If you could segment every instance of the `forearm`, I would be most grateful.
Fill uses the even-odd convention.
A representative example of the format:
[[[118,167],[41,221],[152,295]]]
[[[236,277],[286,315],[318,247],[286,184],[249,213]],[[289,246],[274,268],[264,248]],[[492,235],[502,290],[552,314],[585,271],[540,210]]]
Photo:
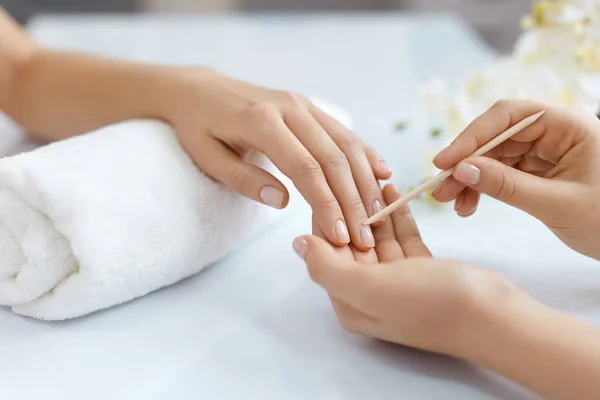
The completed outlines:
[[[503,304],[492,305],[491,311],[475,333],[476,337],[465,356],[470,361],[494,371],[528,388],[550,400],[594,400],[600,397],[600,329],[548,308],[527,298],[520,297]]]
[[[86,132],[111,123],[133,118],[166,118],[164,114],[170,100],[169,67],[157,66],[129,63],[97,57],[89,55],[38,50],[23,63],[19,65],[18,71],[14,73],[7,99],[4,102],[4,111],[12,118],[33,134],[47,139],[54,140]]]

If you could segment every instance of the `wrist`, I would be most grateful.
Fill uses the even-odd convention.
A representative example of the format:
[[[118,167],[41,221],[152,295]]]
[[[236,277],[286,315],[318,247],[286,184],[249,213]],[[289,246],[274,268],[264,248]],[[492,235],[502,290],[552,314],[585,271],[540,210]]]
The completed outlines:
[[[208,67],[186,67],[174,66],[161,68],[159,73],[161,77],[155,78],[157,90],[159,91],[159,95],[155,96],[157,100],[155,108],[160,117],[175,127],[182,121],[190,120],[189,115],[195,115],[202,111],[207,107],[203,106],[206,101],[210,101],[208,90],[201,90],[216,78],[218,74]]]
[[[515,288],[493,301],[482,302],[478,310],[474,315],[469,333],[465,337],[465,341],[468,346],[464,348],[459,357],[495,372],[549,399],[595,399],[600,389],[600,381],[596,380],[600,373],[600,332],[597,328],[545,306]]]
[[[489,335],[495,335],[498,328],[490,328],[490,324],[499,324],[503,323],[509,308],[519,308],[519,305],[532,301],[524,293],[520,291],[503,276],[480,268],[471,267],[464,270],[459,276],[459,280],[454,284],[456,297],[448,301],[451,325],[447,331],[443,333],[444,342],[442,344],[443,353],[472,362],[479,362],[475,358],[488,348]]]

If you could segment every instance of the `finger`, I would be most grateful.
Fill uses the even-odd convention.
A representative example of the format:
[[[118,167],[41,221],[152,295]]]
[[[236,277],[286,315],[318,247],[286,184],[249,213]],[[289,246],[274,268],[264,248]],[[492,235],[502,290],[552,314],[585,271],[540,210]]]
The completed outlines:
[[[391,178],[393,173],[392,170],[386,161],[380,156],[378,152],[363,142],[363,148],[376,178],[380,180],[386,180]]]
[[[391,216],[387,216],[378,225],[373,228],[373,232],[376,244],[375,249],[379,262],[387,262],[404,258],[405,256],[403,251],[396,237],[396,232],[395,232]],[[386,202],[385,204],[390,204]]]
[[[511,141],[532,142],[544,137],[543,141],[535,145],[540,158],[556,163],[572,146],[580,132],[576,129],[570,129],[574,124],[579,125],[578,117],[571,110],[548,103],[530,100],[504,100],[498,102],[482,115],[477,118],[445,149],[440,152],[434,160],[434,164],[441,169],[448,169],[454,167],[461,160],[469,156],[484,144],[518,122],[542,110],[546,111],[537,121],[512,137]],[[548,130],[557,134],[545,135]]]
[[[391,217],[396,234],[396,238],[402,249],[406,257],[430,257],[431,253],[423,242],[417,225],[408,206],[406,204],[391,214]],[[393,185],[387,185],[383,191],[386,203],[390,204],[401,197],[400,191]]]
[[[360,139],[352,132],[346,128],[340,123],[316,107],[311,106],[311,113],[315,120],[328,134],[339,148],[345,155],[350,165],[351,172],[359,192],[360,196],[369,216],[371,216],[382,210],[383,196],[382,198],[381,190],[372,165],[365,151],[365,146]]]
[[[458,195],[465,189],[465,185],[457,180],[450,176],[435,187],[431,194],[434,199],[439,202],[444,203],[457,199]]]
[[[361,224],[368,216],[356,183],[356,179],[366,172],[371,173],[370,166],[366,163],[368,171],[364,171],[365,165],[357,164],[352,165],[347,157],[321,125],[316,121],[308,111],[304,112],[296,110],[288,112],[285,117],[285,123],[303,145],[312,155],[319,164],[333,193],[338,201],[346,221],[352,242],[358,249],[365,250],[374,247],[374,242],[371,227]]]
[[[510,139],[489,150],[484,156],[492,158],[497,159],[504,157],[518,157],[523,155],[529,152],[534,145],[534,142],[522,142],[511,140]]]
[[[382,205],[383,199],[379,185],[370,161],[365,152],[365,147],[362,142],[354,133],[347,129],[341,124],[314,106],[311,111],[316,120],[325,130],[346,156],[350,165],[354,179],[364,205],[369,216],[376,214],[383,209]]]
[[[460,163],[454,171],[454,177],[474,189],[522,210],[541,220],[547,220],[551,219],[556,210],[567,206],[573,194],[568,182],[562,182],[541,178],[505,165],[499,161],[484,157],[477,157],[468,159]]]
[[[455,210],[458,215],[462,217],[468,217],[472,215],[476,212],[479,202],[480,196],[479,192],[471,188],[467,187],[459,196],[456,201],[455,206]]]
[[[351,261],[355,260],[352,250],[347,245],[343,246],[335,246],[335,245],[331,247],[342,257],[347,260]],[[316,219],[314,213],[312,216],[312,229],[313,235],[323,240],[328,241],[322,230]]]
[[[486,154],[486,157],[494,158],[499,160],[510,166],[517,164],[521,160],[523,155],[530,151],[533,145],[533,142],[516,142],[510,140],[501,144]],[[432,197],[439,202],[444,203],[455,200],[459,201],[458,196],[465,190],[465,185],[457,181],[453,178],[449,177],[436,186],[432,192]]]
[[[292,180],[302,196],[310,204],[322,230],[331,243],[341,246],[350,242],[350,237],[345,219],[339,203],[331,189],[319,164],[311,154],[285,124],[279,115],[274,112],[260,111],[265,114],[248,120],[262,121],[263,122],[251,127],[261,133],[257,135],[249,135],[247,139],[251,147],[263,153],[274,163],[277,168]]]
[[[315,236],[302,236],[295,239],[293,245],[295,251],[306,263],[312,280],[326,290],[332,296],[363,312],[372,308],[372,302],[376,297],[378,282],[376,270],[377,264],[369,268],[356,262],[345,260],[325,241]]]
[[[339,322],[347,331],[356,332],[362,331],[375,321],[371,316],[370,316],[354,308],[347,303],[336,297],[328,293],[328,297],[329,297]],[[342,247],[333,247],[335,251],[339,253],[343,259],[351,261],[353,260],[353,254],[348,246]],[[313,235],[325,241],[326,239],[313,215],[312,221]]]
[[[233,151],[228,146],[217,140],[213,139],[205,142],[196,153],[195,160],[201,170],[214,179],[221,182],[242,195],[277,209],[285,208],[289,201],[289,194],[285,186],[276,178],[268,172],[256,166],[246,163]]]

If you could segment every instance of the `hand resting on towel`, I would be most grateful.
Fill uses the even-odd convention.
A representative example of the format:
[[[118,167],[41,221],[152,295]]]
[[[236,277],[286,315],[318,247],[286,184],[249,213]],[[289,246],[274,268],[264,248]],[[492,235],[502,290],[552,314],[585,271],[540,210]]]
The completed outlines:
[[[390,178],[392,172],[379,155],[346,127],[303,96],[289,91],[270,89],[230,78],[204,67],[184,67],[133,63],[68,52],[46,50],[35,44],[0,8],[0,109],[36,136],[54,141],[128,119],[147,118],[165,120],[175,127],[179,140],[197,165],[208,175],[249,198],[276,208],[287,206],[289,194],[282,182],[271,174],[246,162],[245,157],[251,150],[263,153],[288,177],[311,206],[321,228],[329,240],[340,245],[351,242],[363,251],[374,246],[371,228],[361,223],[380,209],[382,199],[377,180]]]

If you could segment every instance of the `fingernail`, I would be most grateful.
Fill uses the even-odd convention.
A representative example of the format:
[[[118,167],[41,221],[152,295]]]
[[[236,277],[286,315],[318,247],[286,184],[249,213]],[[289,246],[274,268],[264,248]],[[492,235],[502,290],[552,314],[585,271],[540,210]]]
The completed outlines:
[[[368,247],[373,247],[375,246],[374,239],[371,229],[367,226],[361,226],[360,229],[360,233],[361,239],[364,245]]]
[[[280,209],[282,205],[284,195],[282,191],[274,187],[270,186],[266,186],[261,189],[260,193],[260,197],[264,204],[277,209]]]
[[[346,244],[350,242],[350,238],[348,230],[346,224],[341,220],[337,220],[335,226],[336,235],[339,241]]]
[[[443,183],[444,182],[441,182],[435,186],[431,193],[431,196],[435,197],[441,190]]]
[[[381,172],[390,172],[392,171],[388,164],[384,160],[380,160],[378,163],[379,168]]]
[[[471,185],[477,184],[479,182],[481,173],[479,169],[473,165],[466,163],[462,163],[456,170],[453,175],[459,181],[466,184]]]
[[[303,259],[304,259],[307,250],[308,244],[306,240],[306,239],[299,237],[301,238],[296,238],[293,242],[293,247],[296,253]]]
[[[375,199],[377,200],[374,200],[372,208],[372,215],[374,215],[381,211],[383,209],[381,204],[379,200]]]
[[[436,162],[442,160],[442,159],[446,154],[449,147],[446,147],[443,149],[435,156],[433,161]]]
[[[464,198],[463,196],[459,196],[455,201],[454,210],[455,211],[457,212],[463,204],[464,202]]]

